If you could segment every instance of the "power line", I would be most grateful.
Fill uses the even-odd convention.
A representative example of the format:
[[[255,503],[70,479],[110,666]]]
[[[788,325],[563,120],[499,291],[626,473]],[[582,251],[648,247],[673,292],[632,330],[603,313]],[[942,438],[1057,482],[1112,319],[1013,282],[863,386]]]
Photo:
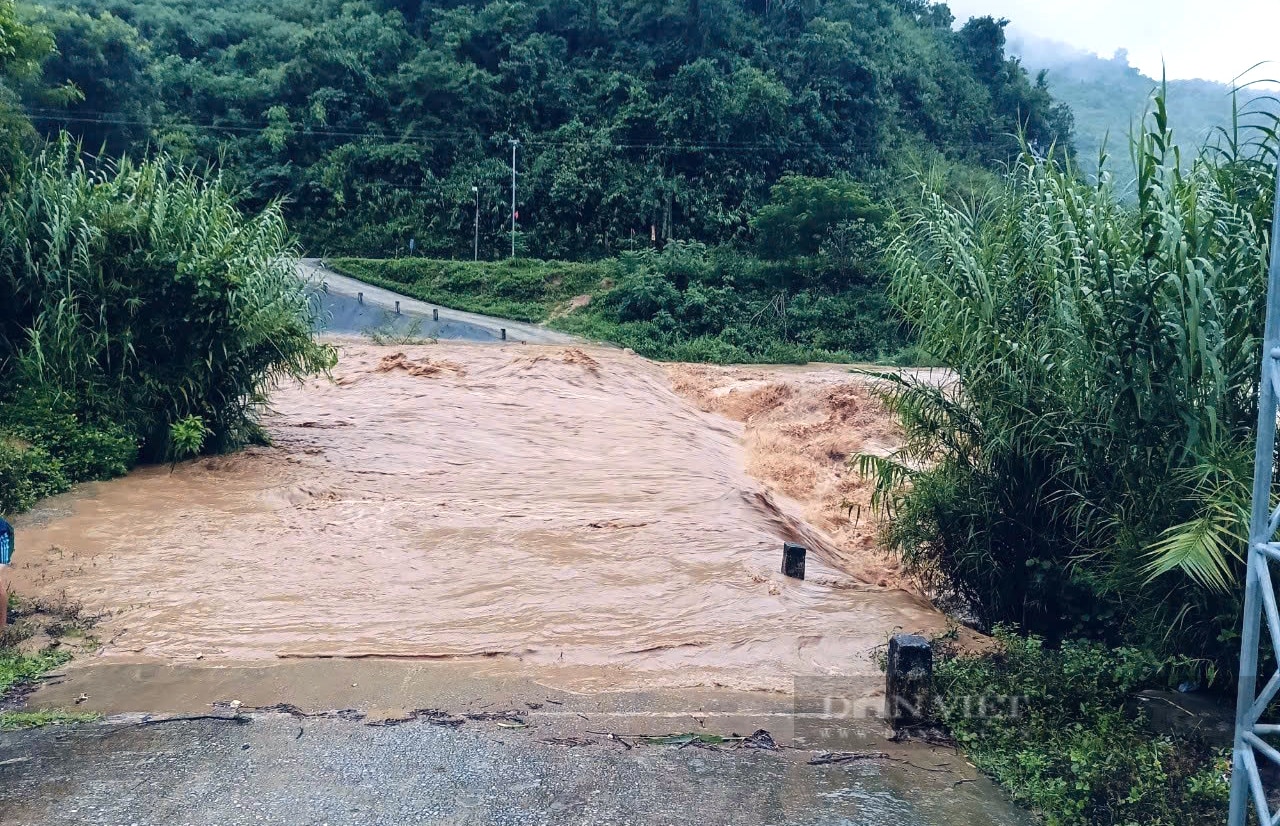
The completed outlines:
[[[593,147],[618,150],[643,150],[669,152],[699,152],[756,153],[767,150],[780,151],[824,150],[829,151],[855,152],[881,148],[883,144],[856,140],[826,143],[821,142],[801,143],[784,138],[776,142],[721,141],[696,143],[598,139],[604,130],[596,130],[596,138],[560,140],[539,137],[523,139],[524,145],[545,148]],[[215,132],[257,133],[274,128],[273,124],[245,125],[187,120],[180,122],[159,124],[151,121],[120,117],[111,113],[80,110],[76,114],[47,109],[22,109],[25,115],[35,121],[59,123],[78,123],[111,126],[139,126],[151,129],[171,128]],[[478,136],[476,132],[465,130],[406,130],[402,132],[344,130],[327,127],[290,125],[291,130],[308,135],[355,138],[390,144],[411,143],[430,143],[447,139],[452,143],[459,137]],[[502,140],[497,136],[490,138],[480,138],[482,142]]]

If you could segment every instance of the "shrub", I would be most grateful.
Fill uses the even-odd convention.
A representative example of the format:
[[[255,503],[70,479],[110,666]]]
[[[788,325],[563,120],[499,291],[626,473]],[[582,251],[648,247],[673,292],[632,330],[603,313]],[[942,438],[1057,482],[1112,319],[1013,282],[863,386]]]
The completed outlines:
[[[0,513],[15,513],[28,509],[41,498],[66,490],[70,483],[60,464],[42,448],[0,435]]]
[[[1150,131],[1135,140],[1140,171],[1137,204],[1122,205],[1107,182],[1088,184],[1050,160],[1028,155],[1009,173],[1004,189],[972,210],[952,205],[928,188],[894,248],[893,295],[920,336],[920,346],[955,370],[959,382],[944,386],[904,378],[890,379],[884,398],[904,426],[905,444],[892,458],[860,457],[861,468],[876,479],[876,501],[892,517],[886,539],[938,592],[962,603],[984,623],[1011,622],[1054,639],[1078,634],[1231,662],[1220,636],[1236,627],[1237,597],[1228,585],[1240,579],[1253,445],[1274,166],[1262,159],[1275,150],[1273,132],[1256,156],[1204,157],[1182,172],[1159,98]]]
[[[0,476],[6,477],[0,510],[19,510],[75,481],[120,475],[138,459],[157,460],[191,450],[191,440],[172,445],[170,436],[187,434],[181,423],[199,420],[207,431],[202,449],[227,450],[261,438],[255,419],[274,383],[327,369],[334,361],[333,349],[315,343],[311,331],[318,311],[295,272],[296,263],[280,213],[274,206],[254,218],[239,214],[232,195],[219,184],[173,168],[163,159],[91,169],[80,160],[77,149],[65,139],[49,147],[24,170],[0,210]]]
[[[946,659],[937,664],[936,681],[943,721],[977,767],[998,781],[1018,803],[1039,811],[1050,826],[1087,826],[1098,823],[1156,826],[1226,822],[1226,756],[1198,740],[1152,732],[1143,717],[1127,710],[1127,701],[1137,689],[1160,686],[1169,666],[1134,648],[1109,649],[1092,642],[1071,641],[1052,651],[1037,637],[1021,637],[1001,627],[997,631],[1000,653],[983,657]],[[993,704],[1004,713],[983,716],[973,713],[978,697],[1018,698]]]

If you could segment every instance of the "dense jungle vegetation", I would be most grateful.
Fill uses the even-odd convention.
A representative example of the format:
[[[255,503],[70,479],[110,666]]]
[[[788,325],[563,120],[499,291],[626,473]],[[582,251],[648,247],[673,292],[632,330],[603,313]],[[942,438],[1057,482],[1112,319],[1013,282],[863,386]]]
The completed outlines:
[[[728,362],[780,362],[880,360],[919,361],[921,354],[909,344],[908,331],[884,291],[885,246],[890,212],[872,201],[864,187],[847,177],[819,178],[788,175],[772,188],[769,200],[749,221],[758,241],[752,250],[724,244],[711,247],[695,241],[670,241],[659,250],[645,246],[610,259],[573,263],[509,259],[498,262],[453,261],[417,258],[379,259],[336,258],[331,263],[350,275],[447,306],[548,324],[564,331],[627,346],[648,357],[673,360]]]
[[[42,29],[21,23],[11,3],[0,2],[0,109],[6,163],[0,189],[0,513],[15,513],[75,482],[123,474],[138,461],[177,460],[208,450],[226,450],[261,438],[254,420],[273,381],[326,369],[333,353],[312,340],[313,305],[293,271],[293,247],[278,206],[246,216],[225,183],[181,170],[164,157],[102,164],[85,160],[66,136],[26,154],[36,136],[22,120],[10,87],[37,77],[41,61],[53,55],[53,39]],[[62,100],[76,99],[83,92],[76,86],[55,90]]]
[[[905,173],[936,160],[954,166],[957,175],[1016,158],[1020,129],[1037,146],[1068,142],[1070,114],[1005,54],[1003,26],[985,17],[955,29],[948,9],[922,0],[826,0],[805,4],[744,0],[540,0],[420,3],[413,0],[177,0],[48,0],[23,12],[51,34],[58,52],[43,64],[43,84],[22,91],[22,104],[46,135],[64,128],[111,156],[157,148],[187,164],[215,164],[251,211],[279,198],[293,229],[312,253],[382,256],[405,251],[410,237],[424,256],[470,258],[476,193],[479,199],[482,258],[505,257],[509,244],[511,139],[518,139],[518,252],[536,258],[598,259],[655,239],[718,243],[750,237],[749,220],[784,173],[852,176],[882,195],[898,191]],[[71,82],[79,92],[51,102],[47,90]]]
[[[477,232],[480,259],[503,259],[511,253],[511,140],[518,140],[515,251],[522,258],[586,262],[691,243],[678,258],[697,272],[670,277],[642,254],[618,265],[653,277],[623,279],[622,293],[562,322],[576,331],[622,340],[648,355],[716,360],[913,359],[908,332],[885,299],[880,258],[887,207],[922,170],[944,177],[957,193],[988,185],[988,172],[1018,156],[1020,135],[1040,149],[1070,150],[1071,113],[1006,55],[1003,22],[981,17],[958,26],[946,7],[921,0],[827,0],[806,4],[747,0],[541,0],[423,3],[400,0],[230,0],[212,5],[191,0],[49,0],[21,7],[24,18],[48,32],[57,50],[44,61],[41,76],[17,87],[18,107],[46,138],[65,130],[105,157],[163,152],[183,165],[216,172],[250,213],[277,202],[306,252],[324,256],[394,257],[413,253],[431,259],[471,259]],[[823,196],[831,210],[807,212]]]

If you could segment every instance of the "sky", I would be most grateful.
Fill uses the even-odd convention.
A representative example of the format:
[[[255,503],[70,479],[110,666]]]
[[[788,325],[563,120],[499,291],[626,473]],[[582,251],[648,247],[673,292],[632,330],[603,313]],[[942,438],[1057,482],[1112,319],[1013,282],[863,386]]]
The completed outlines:
[[[1280,78],[1280,0],[948,0],[947,4],[960,22],[974,16],[988,15],[1010,19],[1009,31],[1061,41],[1110,59],[1119,47],[1129,50],[1129,63],[1151,77],[1160,78],[1163,63],[1169,79],[1200,78],[1228,82],[1257,62],[1268,60],[1277,62],[1252,73],[1250,78]]]

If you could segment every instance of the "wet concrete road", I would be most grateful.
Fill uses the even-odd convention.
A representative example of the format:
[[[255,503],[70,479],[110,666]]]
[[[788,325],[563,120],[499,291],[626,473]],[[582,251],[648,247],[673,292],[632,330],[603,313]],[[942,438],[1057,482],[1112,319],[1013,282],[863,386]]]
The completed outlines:
[[[386,824],[768,824],[880,826],[1015,824],[1023,822],[1005,805],[992,799],[990,787],[944,771],[922,771],[897,760],[867,760],[838,765],[808,766],[808,752],[726,751],[639,744],[629,747],[599,737],[582,746],[555,742],[553,732],[541,727],[514,731],[489,722],[455,729],[419,721],[386,728],[343,719],[299,719],[282,713],[233,720],[208,720],[145,725],[117,722],[0,735],[0,822],[12,826],[128,824],[163,826],[187,824],[317,824],[367,826]]]
[[[328,269],[317,259],[301,259],[298,270],[300,277],[322,289],[322,305],[327,317],[319,331],[334,334],[360,334],[372,329],[380,329],[402,334],[412,331],[413,336],[486,342],[500,341],[502,329],[507,332],[507,340],[538,344],[579,344],[582,339],[537,325],[441,307],[363,282]]]

